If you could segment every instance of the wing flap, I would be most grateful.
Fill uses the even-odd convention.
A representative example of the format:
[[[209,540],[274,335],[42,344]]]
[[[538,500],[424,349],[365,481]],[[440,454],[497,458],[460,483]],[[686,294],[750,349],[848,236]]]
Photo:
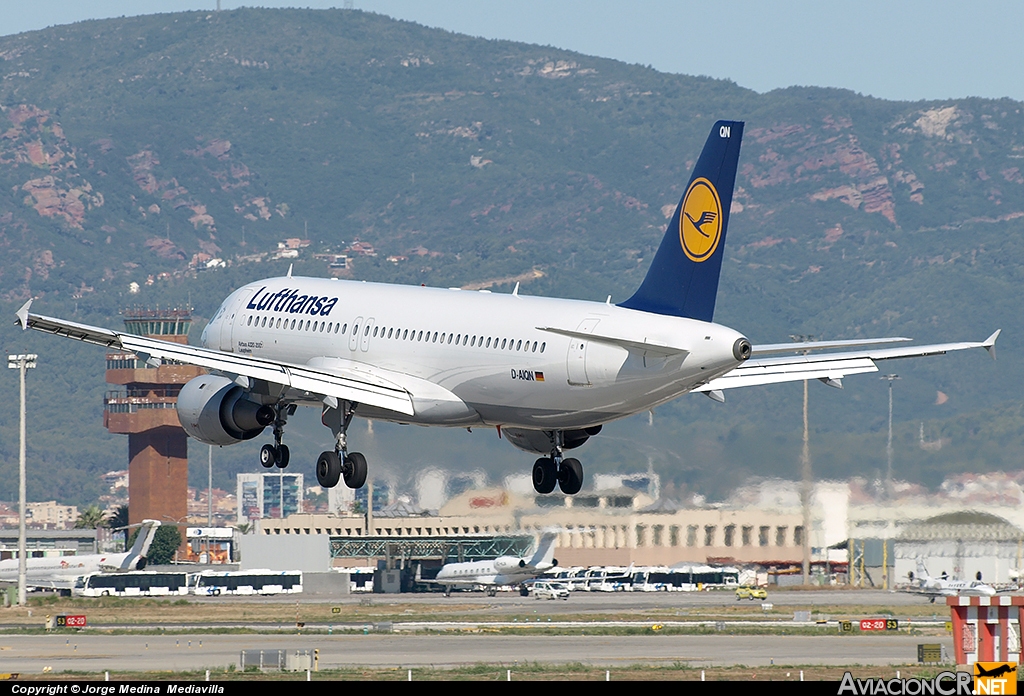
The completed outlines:
[[[975,348],[984,348],[994,356],[994,346],[1000,332],[998,330],[983,342],[963,342],[881,348],[871,348],[863,350],[769,358],[752,358],[728,373],[692,390],[698,392],[712,392],[732,388],[817,379],[828,382],[838,380],[845,376],[879,371],[875,361],[938,355],[950,352]],[[901,338],[890,341],[885,339],[870,339],[865,345],[905,341]],[[761,346],[761,354],[775,352],[776,346]]]
[[[752,347],[752,356],[757,356],[782,353],[790,353],[813,350],[822,350],[840,348],[850,348],[858,346],[876,345],[910,341],[913,339],[902,337],[890,337],[892,338],[839,340],[831,341],[816,341],[789,343],[756,345]]]
[[[751,361],[693,391],[707,392],[749,386],[754,386],[812,379],[835,380],[850,375],[874,372],[879,370],[872,360],[862,358],[843,360],[806,361],[801,363],[779,363],[767,365],[750,365]]]
[[[146,360],[176,361],[216,371],[281,385],[312,394],[355,402],[408,415],[415,415],[411,396],[406,389],[381,377],[350,370],[332,368],[326,369],[268,360],[251,356],[228,353],[128,334],[29,313],[27,305],[18,314],[18,323],[24,327],[133,353]]]

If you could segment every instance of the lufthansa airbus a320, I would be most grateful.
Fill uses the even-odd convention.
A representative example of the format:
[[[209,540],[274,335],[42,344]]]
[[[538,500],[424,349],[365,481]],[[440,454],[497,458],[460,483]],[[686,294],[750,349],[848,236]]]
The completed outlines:
[[[580,460],[564,455],[600,431],[603,424],[645,411],[688,392],[702,392],[721,402],[727,388],[814,379],[839,387],[844,376],[877,371],[876,361],[982,347],[993,353],[998,330],[985,341],[919,346],[893,345],[910,339],[894,338],[753,346],[741,332],[712,322],[744,123],[721,120],[714,125],[646,277],[633,296],[619,304],[523,296],[468,291],[287,276],[263,280],[241,287],[226,298],[202,334],[202,347],[182,345],[33,314],[28,303],[17,312],[20,326],[129,352],[152,365],[169,360],[200,366],[211,372],[184,385],[176,402],[180,422],[189,435],[206,444],[227,445],[255,438],[270,426],[274,439],[260,450],[263,467],[287,467],[290,452],[282,440],[287,420],[299,405],[319,408],[335,442],[315,463],[320,485],[362,487],[368,474],[365,456],[350,450],[346,434],[353,417],[441,427],[495,426],[517,448],[540,455],[533,465],[533,484],[538,493],[578,493],[585,477]]]

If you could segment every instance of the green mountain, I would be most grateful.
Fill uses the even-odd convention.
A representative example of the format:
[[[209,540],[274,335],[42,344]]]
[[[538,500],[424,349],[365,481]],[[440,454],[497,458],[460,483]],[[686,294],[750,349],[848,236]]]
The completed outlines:
[[[640,282],[711,124],[720,117],[747,121],[716,320],[744,331],[755,343],[785,341],[791,333],[839,339],[899,334],[926,341],[979,339],[1002,327],[998,363],[979,353],[896,363],[897,475],[934,485],[949,471],[1019,468],[1024,425],[1018,394],[1024,363],[1012,350],[1021,333],[1017,294],[1024,272],[1024,118],[1019,101],[974,99],[911,103],[882,101],[835,89],[795,88],[759,94],[725,81],[671,74],[546,47],[466,37],[358,11],[244,10],[89,21],[0,39],[0,308],[8,317],[30,296],[39,311],[115,327],[125,306],[194,305],[198,318],[208,317],[232,286],[285,270],[291,261],[271,258],[285,238],[307,239],[294,272],[326,276],[329,262],[313,253],[349,253],[348,278],[507,290],[519,278],[523,292],[601,300],[626,298]],[[695,395],[610,427],[580,453],[593,471],[655,467],[671,482],[715,495],[752,474],[797,475],[799,454],[800,384],[734,391],[724,406]],[[37,351],[41,365],[30,378],[32,497],[88,503],[100,492],[97,473],[125,466],[127,442],[102,431],[102,350],[18,332],[5,322],[2,335],[9,352]],[[812,384],[812,457],[821,476],[883,472],[887,386],[871,375],[848,380],[842,392]],[[376,426],[363,449],[399,478],[428,465],[487,469],[497,476],[528,471],[529,458],[489,435]],[[16,379],[8,379],[0,406],[0,500],[15,496],[17,455]],[[313,415],[291,430],[295,465],[312,460],[329,441]],[[256,466],[253,444],[218,451],[218,482]],[[204,271],[213,257],[229,266]]]

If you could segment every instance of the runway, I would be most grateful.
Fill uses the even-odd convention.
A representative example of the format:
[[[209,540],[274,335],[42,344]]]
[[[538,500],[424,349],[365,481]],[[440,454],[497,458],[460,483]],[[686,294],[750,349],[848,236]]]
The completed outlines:
[[[356,593],[332,596],[306,594],[259,598],[266,603],[312,603],[355,604],[370,602],[377,604],[397,603],[435,605],[438,611],[443,611],[446,605],[480,605],[499,611],[517,611],[525,607],[533,609],[550,603],[556,605],[558,611],[589,613],[608,613],[638,609],[666,609],[728,607],[744,607],[759,608],[763,601],[737,600],[732,590],[697,592],[571,592],[569,601],[549,602],[520,596],[518,592],[500,592],[494,597],[488,597],[484,592],[456,591],[447,599],[440,593],[418,593],[384,594]],[[773,604],[775,608],[812,609],[820,607],[864,607],[885,608],[930,606],[928,598],[909,593],[879,590],[770,590],[765,602]],[[252,597],[220,597],[216,598],[189,598],[199,603],[237,603],[254,601]],[[944,600],[930,605],[939,616],[949,615]]]
[[[468,634],[460,635],[372,634],[364,635],[184,635],[168,636],[104,635],[0,636],[0,659],[6,672],[39,673],[48,667],[55,673],[67,670],[96,672],[223,669],[232,664],[239,668],[240,650],[319,650],[319,669],[350,667],[449,667],[480,663],[511,665],[526,663],[575,663],[612,668],[638,664],[685,664],[694,667],[744,665],[897,665],[915,663],[918,643],[943,643],[952,654],[952,639],[901,635],[744,636],[704,635],[598,636],[579,635],[539,636]]]
[[[73,670],[92,672],[112,671],[191,670],[239,668],[241,650],[319,650],[319,668],[375,667],[380,668],[450,667],[486,663],[509,665],[528,663],[565,664],[574,663],[611,668],[638,664],[703,666],[820,665],[905,665],[916,661],[918,643],[942,643],[952,655],[952,640],[940,628],[950,615],[942,602],[931,605],[923,597],[875,590],[770,590],[771,613],[763,611],[761,602],[737,601],[733,592],[667,593],[572,593],[570,600],[538,600],[511,592],[489,597],[482,593],[460,592],[446,598],[438,594],[196,598],[183,613],[192,617],[180,623],[181,615],[146,626],[176,632],[170,635],[123,634],[113,635],[92,632],[117,628],[137,632],[142,625],[93,624],[87,633],[42,635],[0,634],[0,663],[5,671],[33,672]],[[655,623],[672,626],[707,620],[717,615],[743,630],[747,635],[705,634],[593,635],[630,619],[642,630]],[[835,619],[876,618],[883,614],[925,625],[925,635],[908,636],[907,632],[839,634]],[[305,617],[305,630],[316,634],[297,635],[294,621],[259,621],[259,604],[280,615],[281,604],[307,606],[324,619]],[[331,623],[332,607],[363,606],[367,623],[341,618]],[[791,622],[795,611],[810,611],[815,619],[831,618],[829,626]],[[276,634],[211,634],[198,630],[235,627]],[[495,624],[530,626],[530,634],[496,633]],[[763,629],[747,623],[768,620],[776,626],[771,634],[749,635]],[[375,633],[374,621],[390,623],[396,633]],[[247,615],[247,621],[222,621],[224,615]],[[784,635],[787,623],[802,635]],[[341,634],[345,627],[361,632]],[[556,625],[559,635],[547,634]]]

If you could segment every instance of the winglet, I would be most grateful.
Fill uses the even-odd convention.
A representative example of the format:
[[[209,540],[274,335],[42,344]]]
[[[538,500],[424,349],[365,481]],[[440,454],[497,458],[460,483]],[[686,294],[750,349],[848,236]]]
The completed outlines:
[[[293,265],[294,264],[290,264],[289,267],[286,277],[292,277]]]
[[[996,357],[995,347],[995,343],[1002,330],[998,329],[985,340],[982,345],[989,353],[994,361]]]
[[[28,300],[21,308],[17,310],[17,322],[22,325],[22,332],[29,328],[29,309],[32,305],[32,300]],[[997,334],[1000,332],[994,332]]]

